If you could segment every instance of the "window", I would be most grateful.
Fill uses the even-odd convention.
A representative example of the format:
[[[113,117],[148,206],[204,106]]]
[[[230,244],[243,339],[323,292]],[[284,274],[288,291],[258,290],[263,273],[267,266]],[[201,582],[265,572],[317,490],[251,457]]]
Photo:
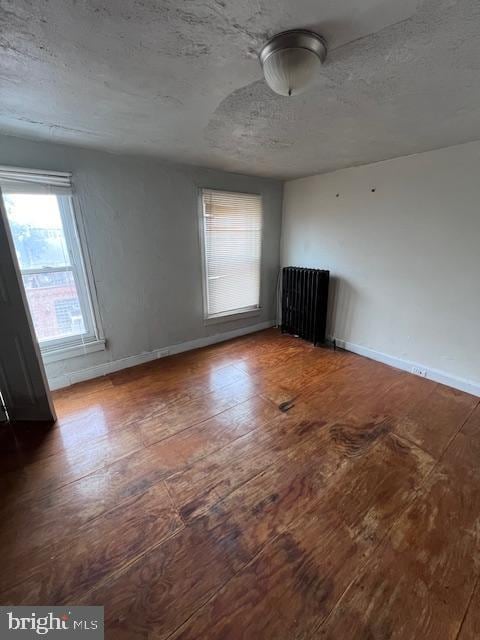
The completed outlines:
[[[262,223],[262,210],[261,197],[255,194],[235,193],[204,189],[201,193],[202,234],[203,240],[205,316],[210,319],[259,309],[260,303],[260,270]]]
[[[45,360],[59,359],[51,355],[61,352],[63,357],[104,347],[105,342],[99,334],[98,324],[86,269],[85,257],[82,253],[73,207],[69,174],[54,173],[50,174],[31,170],[0,167],[0,185],[29,308],[37,337]]]

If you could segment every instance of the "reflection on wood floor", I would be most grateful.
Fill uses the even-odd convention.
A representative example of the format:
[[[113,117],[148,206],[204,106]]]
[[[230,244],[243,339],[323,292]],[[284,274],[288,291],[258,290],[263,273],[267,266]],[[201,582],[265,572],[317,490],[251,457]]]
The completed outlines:
[[[319,638],[342,640],[479,639],[480,635],[480,409],[477,398],[346,352],[317,348],[272,329],[222,344],[161,360],[54,393],[59,422],[52,429],[19,426],[2,430],[0,604],[96,604],[105,606],[107,639],[245,640]]]

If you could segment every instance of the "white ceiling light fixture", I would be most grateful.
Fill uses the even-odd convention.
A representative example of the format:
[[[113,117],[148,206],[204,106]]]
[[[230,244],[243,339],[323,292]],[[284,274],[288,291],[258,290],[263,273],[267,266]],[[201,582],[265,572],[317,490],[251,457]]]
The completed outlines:
[[[259,55],[266,82],[273,91],[284,96],[290,96],[299,94],[306,90],[311,83],[327,55],[327,48],[325,40],[319,35],[307,30],[296,29],[279,33],[269,40],[262,48]]]

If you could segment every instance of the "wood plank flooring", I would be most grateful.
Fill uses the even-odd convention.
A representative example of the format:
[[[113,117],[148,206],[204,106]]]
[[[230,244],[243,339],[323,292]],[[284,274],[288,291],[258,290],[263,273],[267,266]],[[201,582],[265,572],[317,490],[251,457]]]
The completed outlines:
[[[106,638],[124,640],[295,640],[313,638],[336,640],[472,640],[480,637],[480,406],[477,398],[348,353],[318,348],[272,329],[226,343],[164,359],[54,393],[59,420],[53,428],[19,425],[0,430],[0,542],[2,553],[0,604],[96,604],[105,606]]]

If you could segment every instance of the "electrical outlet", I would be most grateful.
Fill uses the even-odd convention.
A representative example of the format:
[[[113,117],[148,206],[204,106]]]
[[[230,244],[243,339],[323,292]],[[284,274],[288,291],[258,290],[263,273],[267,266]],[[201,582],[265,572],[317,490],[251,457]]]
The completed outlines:
[[[419,376],[424,377],[428,376],[427,375],[427,370],[421,367],[417,366],[413,366],[411,370],[412,373]]]

